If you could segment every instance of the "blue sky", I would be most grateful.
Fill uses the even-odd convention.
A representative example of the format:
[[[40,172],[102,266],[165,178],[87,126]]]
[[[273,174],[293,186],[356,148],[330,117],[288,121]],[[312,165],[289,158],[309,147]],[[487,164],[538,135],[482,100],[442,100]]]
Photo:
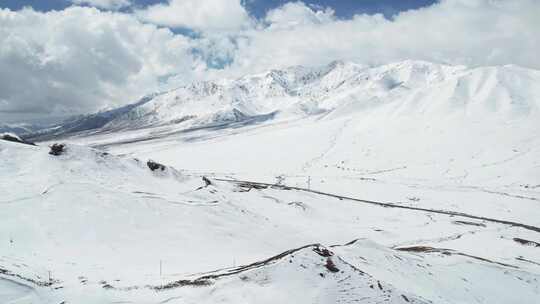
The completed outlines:
[[[433,4],[437,0],[306,0],[305,3],[311,5],[316,5],[324,7],[331,7],[336,11],[336,15],[341,18],[349,18],[355,14],[365,13],[370,14],[381,13],[389,17],[403,10],[414,9]],[[17,10],[25,6],[30,6],[39,11],[46,11],[54,9],[60,10],[72,4],[67,0],[4,0],[0,2],[0,7]],[[245,5],[252,16],[261,17],[270,9],[278,7],[290,1],[282,0],[246,0]],[[134,0],[133,3],[137,6],[142,7],[166,1],[161,0]]]
[[[309,1],[302,1],[307,4],[312,5],[318,5],[324,7],[331,7],[335,10],[337,17],[348,18],[356,14],[366,13],[369,14],[381,13],[388,17],[403,10],[414,9],[432,4],[437,1],[431,0],[313,0]],[[253,3],[246,5],[251,13],[256,16],[263,16],[267,10],[284,4],[284,3],[292,1],[278,0],[256,0],[251,2]]]

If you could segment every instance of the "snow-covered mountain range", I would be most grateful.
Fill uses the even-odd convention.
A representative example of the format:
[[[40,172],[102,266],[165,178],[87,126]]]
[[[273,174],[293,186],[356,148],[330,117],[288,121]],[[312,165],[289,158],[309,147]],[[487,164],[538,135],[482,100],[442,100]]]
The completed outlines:
[[[445,116],[457,113],[472,116],[501,115],[510,119],[538,113],[539,104],[538,97],[540,75],[538,71],[511,66],[468,68],[461,66],[451,66],[419,61],[406,61],[375,67],[368,67],[348,62],[336,61],[324,67],[310,68],[299,66],[247,76],[232,80],[228,79],[198,82],[169,91],[149,95],[137,102],[117,109],[79,117],[29,136],[33,139],[43,139],[76,134],[87,131],[96,132],[105,132],[173,125],[182,128],[213,126],[242,122],[256,122],[283,117],[302,117],[324,113],[333,117],[386,106],[391,108],[391,115],[410,114],[437,115]]]
[[[239,78],[195,83],[170,91],[151,94],[136,103],[113,110],[82,116],[45,130],[24,135],[25,140],[37,140],[38,146],[0,140],[0,295],[1,303],[336,303],[535,303],[540,297],[540,71],[513,66],[469,67],[410,61],[372,67],[338,61],[320,68],[292,67]],[[57,141],[65,144],[57,155],[50,155],[48,147]]]
[[[5,133],[26,134],[30,134],[41,129],[45,128],[45,126],[40,126],[28,124],[0,124],[0,133]]]

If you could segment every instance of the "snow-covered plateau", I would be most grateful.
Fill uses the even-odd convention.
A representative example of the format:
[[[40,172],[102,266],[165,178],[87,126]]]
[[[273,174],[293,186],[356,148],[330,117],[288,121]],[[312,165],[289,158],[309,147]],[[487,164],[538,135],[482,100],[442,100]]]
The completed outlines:
[[[22,142],[0,140],[0,303],[90,304],[101,303],[445,303],[540,304],[540,71],[515,66],[465,67],[417,61],[406,61],[374,67],[338,61],[320,68],[294,67],[231,79],[195,83],[169,91],[150,94],[134,104],[73,119],[47,129],[21,134]],[[52,143],[64,143],[63,148],[50,155]]]

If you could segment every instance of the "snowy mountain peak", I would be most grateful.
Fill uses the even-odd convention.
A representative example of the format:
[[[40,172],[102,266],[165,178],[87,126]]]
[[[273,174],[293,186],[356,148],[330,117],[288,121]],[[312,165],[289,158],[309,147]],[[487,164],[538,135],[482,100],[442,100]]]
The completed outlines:
[[[298,118],[327,113],[326,120],[357,112],[377,110],[386,115],[422,115],[427,114],[443,117],[456,114],[481,117],[494,115],[509,118],[537,113],[540,90],[540,75],[537,71],[511,66],[482,67],[470,68],[440,64],[416,60],[406,60],[399,62],[373,67],[365,66],[350,62],[336,61],[321,67],[294,66],[282,69],[275,69],[255,75],[246,75],[237,79],[226,79],[214,81],[198,81],[171,91],[150,95],[137,103],[102,113],[84,116],[45,133],[58,135],[95,129],[109,130],[135,129],[171,125],[176,125],[180,128],[187,128],[235,123],[274,113],[271,117]]]

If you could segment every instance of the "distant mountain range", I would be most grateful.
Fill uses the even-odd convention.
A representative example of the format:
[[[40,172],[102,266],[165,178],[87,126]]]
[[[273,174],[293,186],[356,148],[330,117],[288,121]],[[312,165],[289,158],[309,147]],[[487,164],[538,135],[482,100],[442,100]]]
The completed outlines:
[[[173,125],[181,129],[226,125],[233,123],[268,120],[278,117],[302,117],[326,113],[329,117],[343,115],[352,112],[376,108],[380,105],[392,103],[396,113],[423,113],[433,115],[482,115],[490,114],[517,116],[526,115],[538,111],[540,96],[540,72],[510,65],[472,68],[409,60],[375,67],[369,67],[349,62],[337,61],[323,67],[311,68],[299,66],[231,79],[195,82],[170,91],[151,94],[134,103],[115,109],[76,117],[59,124],[38,131],[34,128],[15,127],[10,130],[31,140],[44,140],[81,134],[119,131]]]

